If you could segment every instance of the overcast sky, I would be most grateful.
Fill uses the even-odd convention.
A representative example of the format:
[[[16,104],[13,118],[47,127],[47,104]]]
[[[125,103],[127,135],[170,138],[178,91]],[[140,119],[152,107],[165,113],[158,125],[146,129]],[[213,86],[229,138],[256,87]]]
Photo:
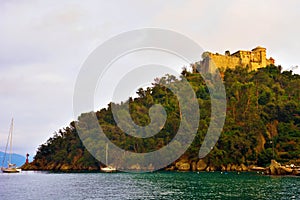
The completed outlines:
[[[1,0],[0,6],[0,150],[4,150],[11,118],[15,117],[14,144],[14,151],[23,155],[27,153],[34,155],[39,145],[45,142],[56,131],[68,125],[73,119],[72,101],[75,82],[82,63],[93,49],[111,37],[122,32],[145,27],[155,27],[174,30],[191,38],[208,51],[224,53],[226,49],[232,52],[240,49],[249,50],[259,45],[267,48],[267,57],[272,56],[277,64],[281,64],[285,70],[300,63],[300,28],[299,24],[300,14],[299,10],[300,1],[277,1],[273,0],[265,1],[254,0],[250,1],[242,0],[214,1],[210,0],[204,1],[197,0],[169,1],[154,0],[148,1],[95,1],[25,1]],[[107,101],[99,103],[105,105]]]

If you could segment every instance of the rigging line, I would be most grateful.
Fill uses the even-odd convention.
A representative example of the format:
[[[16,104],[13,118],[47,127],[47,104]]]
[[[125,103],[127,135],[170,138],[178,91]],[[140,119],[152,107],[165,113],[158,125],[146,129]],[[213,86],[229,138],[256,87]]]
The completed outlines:
[[[10,127],[8,136],[6,145],[4,154],[2,162],[2,167],[4,167],[4,162],[6,158],[7,150],[10,137],[12,126],[13,120],[12,118],[11,126]]]

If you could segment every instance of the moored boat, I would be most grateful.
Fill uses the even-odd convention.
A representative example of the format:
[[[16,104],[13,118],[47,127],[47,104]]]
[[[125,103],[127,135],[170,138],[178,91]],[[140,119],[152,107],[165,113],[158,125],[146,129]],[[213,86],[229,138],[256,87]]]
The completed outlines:
[[[106,167],[102,167],[100,168],[102,172],[116,172],[117,171],[115,167],[108,165]],[[108,144],[106,144],[106,164],[108,164]]]
[[[9,163],[7,168],[3,167],[1,169],[3,173],[18,173],[22,171],[19,167],[18,169],[15,164],[11,164]]]
[[[21,169],[19,168],[17,168],[16,164],[11,163],[12,159],[12,140],[13,124],[13,119],[12,119],[7,142],[5,152],[2,163],[1,171],[4,173],[17,173],[21,172]],[[4,162],[6,158],[7,152],[6,154],[7,150],[8,144],[9,142],[10,150],[9,155],[8,166],[6,167],[4,167]]]
[[[116,168],[111,166],[106,166],[108,167],[102,167],[101,170],[103,172],[115,172],[116,170]]]

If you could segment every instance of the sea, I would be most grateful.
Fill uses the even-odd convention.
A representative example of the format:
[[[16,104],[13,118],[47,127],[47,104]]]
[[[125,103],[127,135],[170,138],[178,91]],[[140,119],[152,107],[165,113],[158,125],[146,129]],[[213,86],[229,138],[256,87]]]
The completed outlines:
[[[65,173],[40,172],[24,171],[19,174],[6,174],[0,173],[0,200],[13,200],[18,199],[27,200],[64,200],[73,199],[78,200],[101,199],[109,200],[110,199],[171,199],[175,200],[198,199],[267,199],[273,200],[282,199],[300,199],[300,177],[294,176],[268,176],[255,173],[243,173],[231,172],[227,173],[215,172],[163,172],[141,173]]]

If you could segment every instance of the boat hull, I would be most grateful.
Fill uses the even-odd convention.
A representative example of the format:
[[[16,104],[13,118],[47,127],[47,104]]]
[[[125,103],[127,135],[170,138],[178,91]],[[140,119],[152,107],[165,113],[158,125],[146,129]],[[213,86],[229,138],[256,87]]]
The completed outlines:
[[[21,171],[21,169],[17,168],[2,168],[2,172],[5,173],[20,173]]]
[[[100,169],[102,170],[100,171],[109,173],[112,172],[116,172],[117,171],[116,168],[112,167],[104,167]]]

